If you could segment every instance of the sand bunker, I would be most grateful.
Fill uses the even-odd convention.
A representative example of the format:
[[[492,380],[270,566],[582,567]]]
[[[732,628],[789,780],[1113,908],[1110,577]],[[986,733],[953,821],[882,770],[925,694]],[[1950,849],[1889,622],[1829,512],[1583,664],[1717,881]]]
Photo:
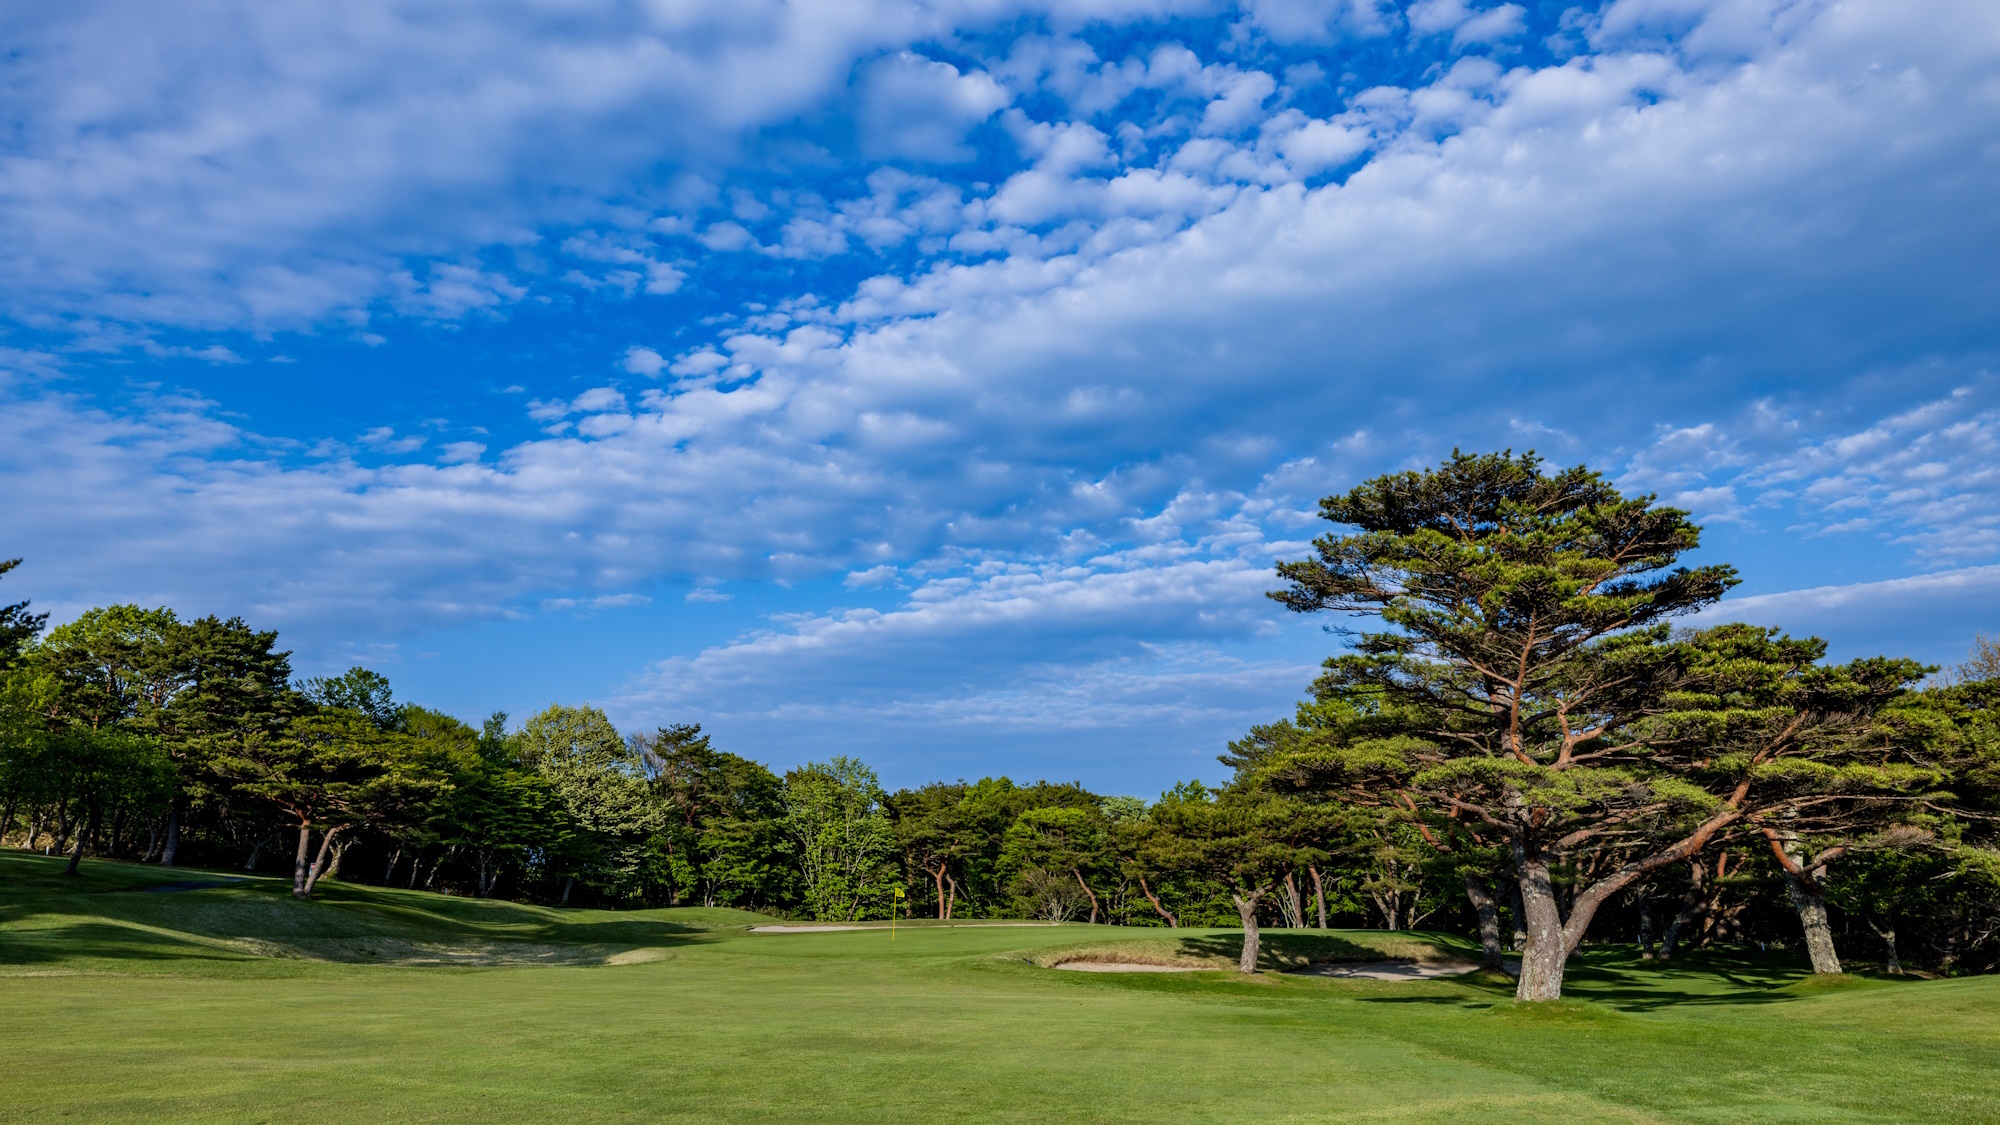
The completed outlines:
[[[1298,975],[1392,981],[1419,980],[1458,975],[1475,971],[1480,967],[1471,962],[1434,962],[1378,961],[1372,962],[1315,964],[1293,971]]]
[[[1056,964],[1052,967],[1059,970],[1112,973],[1172,973],[1212,970],[1211,966],[1178,966],[1125,962],[1069,961]]]
[[[604,960],[605,965],[618,966],[650,963],[672,959],[674,953],[665,949],[654,947],[645,947],[624,951],[611,955]]]

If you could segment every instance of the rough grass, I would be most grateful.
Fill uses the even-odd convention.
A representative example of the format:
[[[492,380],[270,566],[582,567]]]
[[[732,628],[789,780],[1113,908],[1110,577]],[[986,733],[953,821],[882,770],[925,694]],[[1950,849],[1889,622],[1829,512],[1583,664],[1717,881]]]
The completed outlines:
[[[1049,972],[1038,963],[1088,947],[1231,960],[1230,935],[1093,928],[925,927],[804,934],[751,935],[752,916],[731,913],[563,911],[334,885],[320,903],[295,904],[271,881],[159,894],[145,886],[209,876],[86,863],[82,879],[62,880],[59,861],[0,853],[0,986],[9,1034],[0,1121],[409,1123],[555,1121],[576,1125],[616,1122],[1385,1122],[2000,1122],[2000,980],[1808,982],[1797,965],[1756,956],[1694,956],[1662,970],[1614,947],[1588,950],[1560,1005],[1514,1006],[1506,981],[1457,978],[1402,983],[1219,973],[1109,975]],[[1411,940],[1456,955],[1455,939],[1348,933],[1279,934],[1293,956],[1382,955]],[[472,950],[470,963],[387,963],[358,951],[384,941],[409,949]]]

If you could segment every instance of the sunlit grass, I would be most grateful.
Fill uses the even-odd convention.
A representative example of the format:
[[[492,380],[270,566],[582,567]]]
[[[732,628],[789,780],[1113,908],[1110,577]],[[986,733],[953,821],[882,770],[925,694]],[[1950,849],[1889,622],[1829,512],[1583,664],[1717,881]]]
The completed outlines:
[[[751,933],[763,917],[731,911],[572,911],[331,884],[319,903],[294,904],[278,880],[154,894],[143,886],[221,876],[87,863],[79,880],[62,879],[59,862],[9,853],[0,855],[0,997],[11,1033],[0,1120],[419,1122],[1220,1122],[1705,1121],[1963,1122],[2000,1120],[2000,989],[1994,980],[1806,982],[1794,966],[1760,957],[1700,956],[1661,970],[1614,948],[1589,950],[1560,1006],[1519,1008],[1504,981],[1474,977],[1400,983],[1209,972],[1120,976],[1055,972],[1038,966],[1081,955],[1186,957],[1216,967],[1233,964],[1237,935],[1221,931],[1120,931],[1102,927],[905,927],[804,934]],[[1472,953],[1462,938],[1278,931],[1267,936],[1273,962]]]

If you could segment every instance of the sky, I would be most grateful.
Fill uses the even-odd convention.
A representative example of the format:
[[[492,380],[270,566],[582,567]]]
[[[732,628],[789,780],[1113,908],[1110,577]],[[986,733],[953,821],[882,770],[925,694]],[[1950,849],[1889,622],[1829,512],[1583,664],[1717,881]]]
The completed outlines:
[[[1267,599],[1275,562],[1308,552],[1320,497],[1464,450],[1532,449],[1692,511],[1706,530],[1696,561],[1736,564],[1743,584],[1704,620],[1744,619],[1826,637],[1836,658],[1888,652],[1946,664],[2000,620],[2000,10],[1991,0],[1621,0],[1597,4],[1363,0],[728,0],[352,0],[336,5],[244,0],[74,2],[0,9],[0,556],[25,558],[0,589],[64,620],[93,605],[136,601],[278,629],[301,676],[372,667],[405,698],[465,716],[592,702],[627,730],[699,721],[720,746],[781,768],[843,752],[871,763],[891,786],[1002,773],[1149,797],[1183,778],[1217,779],[1226,741],[1288,712],[1352,622],[1292,616]]]

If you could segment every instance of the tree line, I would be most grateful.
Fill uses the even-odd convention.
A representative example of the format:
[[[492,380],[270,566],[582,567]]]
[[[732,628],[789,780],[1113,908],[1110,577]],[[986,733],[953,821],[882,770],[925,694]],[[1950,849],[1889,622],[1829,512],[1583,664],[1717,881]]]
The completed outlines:
[[[337,677],[296,679],[273,631],[128,605],[97,608],[52,629],[24,603],[0,609],[0,839],[81,863],[86,856],[286,870],[303,900],[323,878],[574,905],[738,907],[823,920],[879,919],[900,908],[940,919],[1012,917],[1127,925],[1242,927],[1244,971],[1256,968],[1261,928],[1354,925],[1476,933],[1490,969],[1518,953],[1521,999],[1557,998],[1568,959],[1587,940],[1635,941],[1651,959],[1716,945],[1798,949],[1819,972],[1840,972],[1841,954],[1940,972],[1990,971],[2000,959],[2000,648],[1983,639],[1970,662],[1946,673],[1898,657],[1829,662],[1826,642],[1752,625],[1675,626],[1736,584],[1728,565],[1678,566],[1700,537],[1686,512],[1620,493],[1598,474],[1512,454],[1455,455],[1436,469],[1378,477],[1321,504],[1332,530],[1305,560],[1281,564],[1275,598],[1296,612],[1356,614],[1375,628],[1354,634],[1291,717],[1251,729],[1220,757],[1234,775],[1218,788],[1186,781],[1150,800],[1093,793],[1076,783],[940,782],[889,793],[863,762],[843,756],[783,772],[717,748],[696,724],[622,733],[595,707],[552,706],[516,725],[497,712],[480,726],[395,698],[386,678],[359,667]]]

